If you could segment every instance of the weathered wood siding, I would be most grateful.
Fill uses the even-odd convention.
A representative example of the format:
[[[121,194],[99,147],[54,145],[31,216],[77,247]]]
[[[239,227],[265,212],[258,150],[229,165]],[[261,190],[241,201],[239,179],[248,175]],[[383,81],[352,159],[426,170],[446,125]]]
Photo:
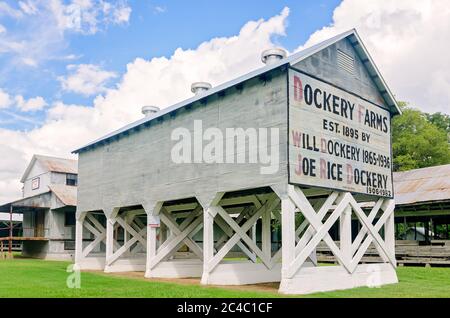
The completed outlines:
[[[80,153],[79,160],[78,212],[136,205],[149,200],[171,200],[192,197],[198,194],[254,188],[279,183],[287,180],[287,83],[285,71],[277,71],[266,84],[258,78],[245,82],[242,92],[234,88],[227,90],[225,96],[220,97],[216,95],[209,98],[207,104],[195,103],[191,109],[179,110],[175,116],[166,115],[163,120],[111,143]],[[180,126],[189,129],[193,137],[194,120],[202,120],[203,131],[210,127],[218,127],[225,136],[225,128],[279,128],[279,170],[274,174],[260,174],[260,167],[265,164],[208,164],[204,163],[176,164],[171,160],[171,149],[177,142],[171,140],[171,132]],[[248,144],[245,151],[248,155]],[[204,140],[203,145],[209,144]]]
[[[41,164],[37,160],[33,166],[28,175],[24,183],[23,188],[23,196],[24,198],[33,196],[44,193],[49,191],[48,185],[52,184],[51,183],[51,172],[43,168]],[[32,180],[35,178],[39,178],[39,187],[36,189],[32,189]]]
[[[343,39],[294,65],[293,68],[300,70],[349,91],[366,99],[380,106],[386,107],[385,103],[376,86],[368,73],[366,68],[358,56],[348,39]],[[354,73],[352,74],[338,65],[338,50],[339,50],[352,57],[354,61]]]

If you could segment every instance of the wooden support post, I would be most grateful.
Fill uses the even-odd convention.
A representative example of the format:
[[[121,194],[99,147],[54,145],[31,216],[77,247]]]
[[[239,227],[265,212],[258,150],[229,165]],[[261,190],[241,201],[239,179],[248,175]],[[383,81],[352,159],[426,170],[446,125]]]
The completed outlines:
[[[203,208],[203,271],[201,280],[201,284],[209,284],[210,268],[210,263],[213,259],[214,255],[214,218],[218,212],[217,207],[224,194],[225,193],[220,192],[218,193],[206,193],[197,197],[197,199]]]
[[[150,264],[154,257],[155,257],[157,249],[157,228],[152,224],[147,224],[147,259],[146,264]],[[146,279],[152,277],[151,270],[152,269],[146,269],[145,275]]]
[[[11,203],[10,208],[10,213],[9,218],[10,216],[9,223],[9,239],[8,256],[10,258],[12,258],[12,247],[13,229],[13,223],[12,219],[13,211],[13,207]]]
[[[414,240],[417,240],[417,222],[414,222]]]
[[[391,258],[395,259],[395,217],[393,211],[388,218],[387,218],[385,226],[385,240],[386,248],[391,257]],[[392,200],[387,200],[386,205],[388,205]]]
[[[289,278],[287,272],[288,272],[295,257],[295,205],[288,196],[281,199],[281,212],[282,222],[281,226],[282,230],[282,280],[284,277]]]
[[[340,248],[342,255],[346,262],[350,263],[352,259],[352,244],[351,221],[352,208],[349,204],[344,210],[340,217]]]
[[[129,233],[126,228],[123,228],[123,245],[126,245],[129,240],[129,235],[131,240],[131,236]],[[124,217],[124,221],[128,224],[132,224],[131,223],[133,220],[133,216],[128,214],[127,213]],[[128,248],[124,254],[129,254],[130,250],[130,248]]]
[[[144,209],[147,214],[147,225],[146,258],[146,265],[145,278],[152,278],[151,264],[156,256],[158,245],[157,235],[158,225],[162,225],[160,223],[159,215],[163,204],[163,202],[152,202],[143,204]],[[161,235],[161,227],[160,229],[160,237]]]
[[[83,258],[83,225],[85,217],[85,213],[78,218],[76,219],[75,244],[75,264],[79,265]]]
[[[251,236],[252,240],[256,245],[257,241],[257,220],[253,226],[252,225],[251,232]],[[256,253],[254,252],[252,252],[252,259],[256,264],[257,258]]]
[[[445,238],[448,240],[450,237],[450,233],[448,231],[448,224],[449,223],[445,224],[445,232],[446,230],[445,234]]]
[[[272,252],[271,243],[271,211],[267,209],[266,210],[262,216],[262,230],[261,232],[262,250],[265,255],[271,256]]]
[[[210,271],[209,266],[210,261],[213,259],[214,253],[214,233],[213,229],[214,221],[214,217],[216,213],[213,208],[209,207],[204,211],[203,218],[203,260],[204,260],[203,267],[203,273],[201,281],[202,284],[208,284],[209,275]]]
[[[110,265],[110,259],[114,253],[114,231],[115,219],[109,218],[107,218],[106,225],[106,260],[105,264],[106,266]]]
[[[159,231],[159,236],[160,238],[159,243],[161,244],[167,240],[168,236],[168,231],[167,226],[163,223],[161,223]]]
[[[430,219],[432,225],[433,233],[433,239],[438,239],[437,232],[437,222],[433,220],[433,218]]]

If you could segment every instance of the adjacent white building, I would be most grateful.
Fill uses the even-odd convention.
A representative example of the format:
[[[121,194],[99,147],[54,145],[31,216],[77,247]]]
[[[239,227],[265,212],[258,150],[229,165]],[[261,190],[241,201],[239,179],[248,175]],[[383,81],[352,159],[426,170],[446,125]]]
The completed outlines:
[[[77,161],[73,160],[39,155],[34,155],[21,178],[23,195],[21,199],[0,206],[0,212],[18,214],[23,215],[22,229],[24,233],[13,237],[14,242],[23,242],[22,252],[24,256],[51,259],[72,259],[74,254],[75,224],[75,212],[76,208],[78,175]]]

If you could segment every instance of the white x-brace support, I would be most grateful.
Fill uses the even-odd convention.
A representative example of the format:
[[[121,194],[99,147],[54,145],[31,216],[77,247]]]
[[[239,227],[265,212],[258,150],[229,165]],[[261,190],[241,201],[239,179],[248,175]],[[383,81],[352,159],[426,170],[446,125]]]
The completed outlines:
[[[218,204],[210,206],[207,212],[211,214],[212,222],[216,222],[219,226],[223,227],[228,226],[234,233],[233,235],[230,231],[226,232],[229,237],[228,241],[218,250],[216,254],[211,255],[210,259],[205,260],[206,264],[204,268],[208,273],[212,272],[214,269],[235,245],[244,246],[242,242],[246,244],[249,248],[241,249],[250,257],[249,253],[254,253],[268,269],[272,268],[275,264],[273,263],[270,248],[267,253],[267,247],[264,248],[264,253],[256,244],[256,243],[247,233],[254,225],[259,218],[265,214],[267,215],[271,211],[280,203],[279,198],[272,194],[262,205],[260,205],[241,227],[238,222],[242,221],[248,212],[248,210],[243,210],[235,221],[224,208]],[[213,239],[212,235],[210,239]],[[207,241],[205,244],[209,244]]]
[[[118,247],[111,255],[107,256],[106,265],[111,265],[126,252],[136,243],[141,243],[145,248],[146,244],[146,233],[147,229],[145,225],[143,226],[142,222],[139,222],[133,218],[126,220],[126,217],[118,215],[115,219],[115,224],[122,227],[131,237],[125,240],[123,245]]]
[[[293,253],[293,260],[288,264],[284,264],[286,278],[293,277],[311,253],[323,239],[337,260],[350,274],[354,272],[359,262],[369,246],[373,242],[381,257],[395,267],[396,265],[393,243],[393,232],[392,228],[394,205],[393,200],[380,198],[367,216],[350,193],[343,193],[335,192],[331,193],[317,212],[298,187],[288,186],[288,197],[304,216],[305,220],[297,231],[299,233],[309,224],[302,237],[298,240]],[[341,217],[341,243],[339,248],[329,234],[330,227]],[[351,216],[352,210],[363,226],[353,242],[351,240]],[[384,224],[387,229],[384,241],[378,233]],[[384,212],[374,226],[373,221],[380,211]],[[329,215],[325,222],[322,221],[328,213]]]
[[[201,259],[203,259],[203,251],[192,238],[197,233],[201,230],[202,226],[203,212],[202,208],[199,204],[181,223],[179,226],[174,217],[164,208],[161,209],[160,216],[161,222],[165,224],[171,231],[170,236],[160,245],[158,249],[155,248],[155,252],[152,256],[147,270],[153,269],[157,264],[166,259],[178,251],[181,246],[185,244],[191,249],[193,253]]]

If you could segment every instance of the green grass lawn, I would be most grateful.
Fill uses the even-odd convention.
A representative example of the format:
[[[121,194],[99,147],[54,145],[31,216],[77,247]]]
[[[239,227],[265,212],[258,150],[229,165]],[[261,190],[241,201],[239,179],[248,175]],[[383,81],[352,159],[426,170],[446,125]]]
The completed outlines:
[[[69,262],[63,262],[23,259],[14,259],[12,260],[0,260],[0,297],[136,297],[248,297],[252,298],[259,297],[281,297],[277,293],[239,290],[191,285],[183,285],[172,283],[147,281],[143,279],[119,277],[100,273],[85,272],[81,274],[81,289],[71,289],[66,286],[66,280],[69,274],[65,271]],[[399,267],[398,270],[399,284],[389,285],[379,288],[358,288],[350,290],[312,294],[307,297],[450,297],[450,268]]]

